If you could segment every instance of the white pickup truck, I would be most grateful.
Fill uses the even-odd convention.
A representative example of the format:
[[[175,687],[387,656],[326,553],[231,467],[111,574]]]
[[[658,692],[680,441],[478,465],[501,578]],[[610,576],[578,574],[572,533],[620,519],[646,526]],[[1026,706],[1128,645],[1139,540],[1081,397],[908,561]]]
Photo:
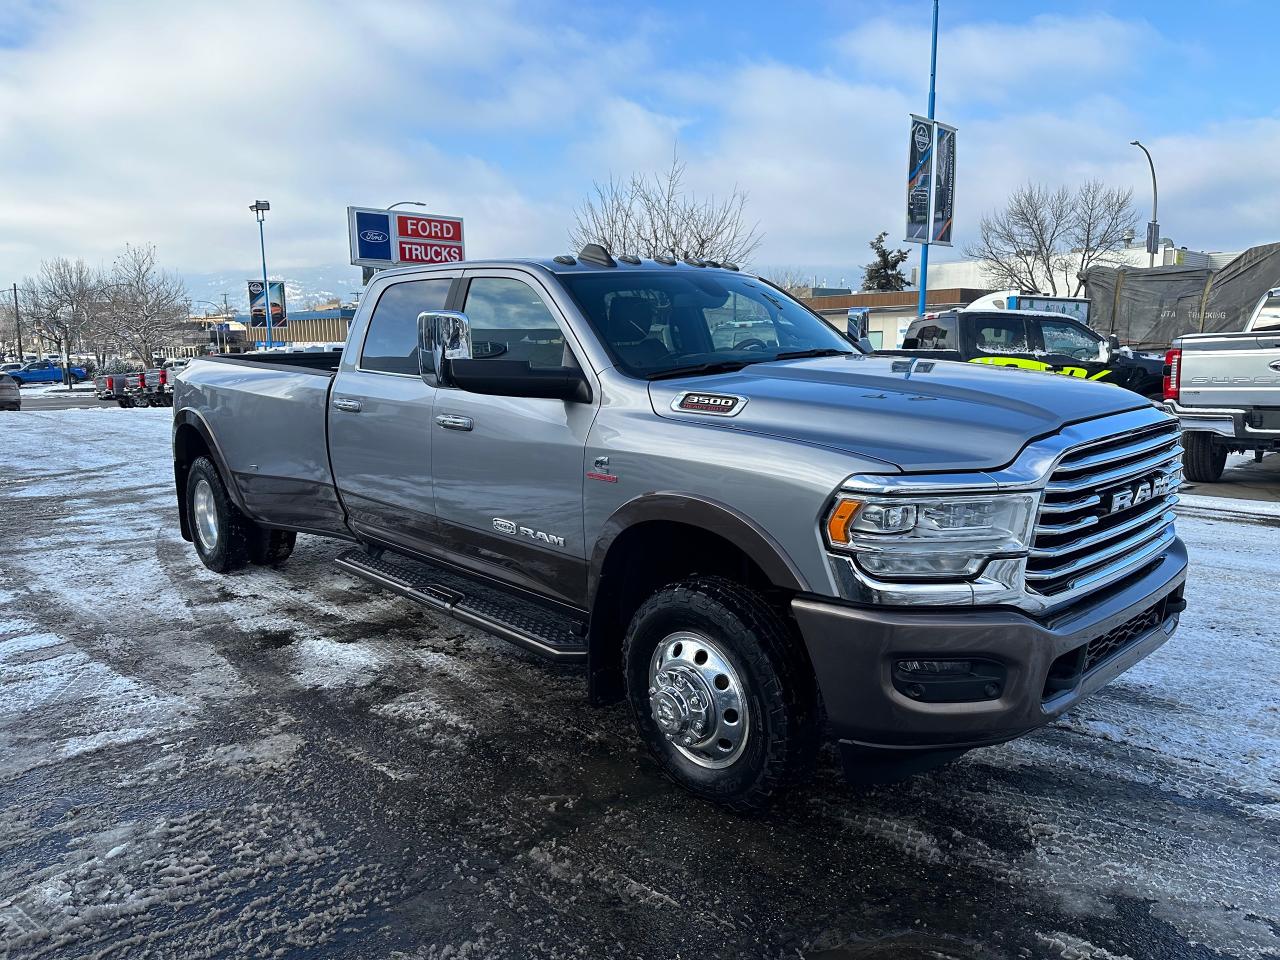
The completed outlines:
[[[1267,452],[1280,450],[1280,288],[1275,289],[1261,302],[1243,333],[1186,334],[1174,341],[1166,357],[1164,392],[1165,407],[1179,418],[1183,435],[1185,476],[1194,482],[1215,482],[1221,477],[1228,452],[1253,452],[1259,459]]]

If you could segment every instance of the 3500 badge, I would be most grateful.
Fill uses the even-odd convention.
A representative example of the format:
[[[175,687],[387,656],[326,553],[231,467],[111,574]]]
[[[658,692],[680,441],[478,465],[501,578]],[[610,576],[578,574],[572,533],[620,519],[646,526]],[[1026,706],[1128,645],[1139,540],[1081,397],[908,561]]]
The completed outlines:
[[[676,397],[671,406],[672,410],[722,416],[735,416],[746,404],[747,398],[741,396],[695,392],[685,392]]]

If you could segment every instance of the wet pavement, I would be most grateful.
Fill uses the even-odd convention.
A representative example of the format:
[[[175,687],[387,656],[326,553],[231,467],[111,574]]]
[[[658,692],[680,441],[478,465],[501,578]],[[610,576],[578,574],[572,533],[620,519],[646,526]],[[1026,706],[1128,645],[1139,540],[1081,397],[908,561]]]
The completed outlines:
[[[283,569],[212,575],[178,535],[167,464],[168,410],[23,412],[3,425],[5,443],[42,444],[48,458],[0,459],[0,956],[19,958],[159,957],[560,958],[592,957],[1023,958],[1260,958],[1280,956],[1279,641],[1269,606],[1280,556],[1280,509],[1189,497],[1182,524],[1194,561],[1185,623],[1170,644],[1060,721],[1033,735],[893,786],[848,789],[827,756],[815,782],[760,818],[732,817],[666,784],[633,735],[624,708],[588,708],[581,676],[383,593],[332,568],[340,545],[305,536]]]

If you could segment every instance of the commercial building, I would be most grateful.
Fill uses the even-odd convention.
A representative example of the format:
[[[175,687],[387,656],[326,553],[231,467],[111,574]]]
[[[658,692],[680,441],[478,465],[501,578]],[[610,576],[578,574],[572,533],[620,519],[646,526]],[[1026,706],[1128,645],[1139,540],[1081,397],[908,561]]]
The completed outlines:
[[[936,260],[930,262],[928,280],[930,289],[942,289],[992,287],[992,282],[981,261],[968,259],[948,261]],[[1154,267],[1183,266],[1199,268],[1220,269],[1237,256],[1240,251],[1220,252],[1199,251],[1176,246],[1170,238],[1162,238],[1159,250],[1154,257]],[[1124,247],[1109,254],[1099,266],[1145,268],[1153,264],[1144,244],[1133,240]],[[1078,283],[1076,276],[1080,266],[1079,253],[1065,255],[1061,268],[1055,272],[1056,296],[1082,295],[1073,293]],[[918,284],[918,268],[911,268],[911,283]],[[1040,290],[1044,294],[1054,293],[1050,290]]]
[[[275,342],[297,347],[318,346],[345,342],[350,324],[355,312],[355,306],[338,306],[315,310],[289,311],[285,324],[273,323],[271,334]],[[247,326],[251,342],[260,345],[267,341],[266,326]],[[249,315],[237,315],[236,320],[248,325]]]

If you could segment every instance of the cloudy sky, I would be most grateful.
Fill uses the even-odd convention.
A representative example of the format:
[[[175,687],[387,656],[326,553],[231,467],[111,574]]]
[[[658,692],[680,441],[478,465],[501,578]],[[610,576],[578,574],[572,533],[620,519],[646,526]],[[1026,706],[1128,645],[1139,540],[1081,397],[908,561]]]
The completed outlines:
[[[272,274],[347,261],[344,207],[416,199],[466,219],[470,257],[548,255],[564,250],[572,211],[598,179],[665,166],[678,142],[692,188],[708,194],[743,188],[765,239],[754,266],[793,266],[852,281],[875,232],[901,237],[908,113],[925,111],[930,2],[731,3],[350,2],[130,2],[126,0],[0,0],[0,285],[33,271],[43,257],[64,254],[106,263],[125,242],[154,241],[165,263],[183,272],[253,271],[259,251],[249,202],[269,198],[268,251]],[[1164,233],[1190,248],[1231,249],[1280,238],[1280,108],[1273,68],[1280,7],[1271,0],[1217,0],[1209,17],[1199,0],[1134,3],[942,0],[937,116],[959,128],[956,235],[960,245],[972,238],[976,219],[1025,179],[1070,183],[1094,176],[1134,189],[1144,219],[1151,199],[1145,159],[1128,141],[1139,136],[1157,156]]]

